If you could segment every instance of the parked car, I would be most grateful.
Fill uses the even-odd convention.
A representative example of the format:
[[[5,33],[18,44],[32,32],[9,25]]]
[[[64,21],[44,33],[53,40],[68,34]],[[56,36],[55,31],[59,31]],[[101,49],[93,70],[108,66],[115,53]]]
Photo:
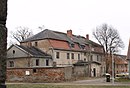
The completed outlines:
[[[122,73],[116,74],[116,77],[128,77],[129,75],[129,73],[125,72],[126,73]]]

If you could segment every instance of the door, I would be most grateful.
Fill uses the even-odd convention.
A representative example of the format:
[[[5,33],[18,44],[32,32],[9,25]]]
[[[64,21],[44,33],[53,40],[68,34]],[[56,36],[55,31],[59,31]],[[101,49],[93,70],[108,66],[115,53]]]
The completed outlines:
[[[93,76],[96,77],[96,68],[93,68]]]

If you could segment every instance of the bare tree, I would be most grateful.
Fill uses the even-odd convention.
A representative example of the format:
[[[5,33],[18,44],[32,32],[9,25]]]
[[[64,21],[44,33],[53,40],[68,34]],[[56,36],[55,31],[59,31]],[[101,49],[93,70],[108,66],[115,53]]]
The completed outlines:
[[[28,38],[29,36],[30,38],[33,34],[34,33],[30,30],[29,29],[28,27],[22,27],[20,26],[15,29],[18,29],[14,32],[11,32],[11,34],[12,38],[16,39],[19,43],[20,42]]]
[[[7,0],[0,0],[0,88],[6,88],[5,82],[6,78],[6,58],[7,44],[7,29],[5,25],[6,25],[7,13]]]
[[[95,31],[93,31],[93,34],[96,39],[103,47],[104,55],[107,56],[108,53],[111,55],[112,51],[112,49],[114,53],[119,51],[120,49],[124,47],[124,44],[122,40],[119,35],[118,31],[112,27],[107,25],[108,24],[102,24],[101,26],[97,27]],[[107,62],[107,57],[106,57],[106,72],[108,72],[109,64],[108,62],[107,64],[108,60]],[[113,49],[110,48],[113,47]]]
[[[45,28],[45,26],[44,25],[38,27],[42,32]]]

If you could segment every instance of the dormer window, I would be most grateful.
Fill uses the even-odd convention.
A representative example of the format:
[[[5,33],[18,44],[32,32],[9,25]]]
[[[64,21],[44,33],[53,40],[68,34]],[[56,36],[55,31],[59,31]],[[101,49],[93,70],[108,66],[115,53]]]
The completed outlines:
[[[70,47],[73,48],[75,47],[75,44],[70,44]]]
[[[81,50],[82,49],[85,49],[85,45],[80,45]]]

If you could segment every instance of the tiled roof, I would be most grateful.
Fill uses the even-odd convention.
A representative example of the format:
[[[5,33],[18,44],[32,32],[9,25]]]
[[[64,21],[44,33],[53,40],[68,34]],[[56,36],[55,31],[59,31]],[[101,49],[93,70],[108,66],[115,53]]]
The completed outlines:
[[[51,58],[51,56],[49,55],[37,48],[32,46],[33,47],[24,46],[20,45],[16,45],[19,47],[24,50],[30,54],[34,57],[46,57]]]
[[[115,55],[114,58],[116,64],[128,64],[127,59],[126,61],[126,56],[122,55]]]
[[[81,45],[90,44],[97,45],[95,46],[100,46],[100,45],[90,40],[87,40],[85,37],[81,36],[73,35],[70,39],[69,35],[68,37],[66,33],[65,33],[54,31],[47,29],[46,29],[41,32],[21,42],[35,41],[34,40],[50,39],[54,39],[59,40],[66,41],[73,44],[73,43],[77,43]]]
[[[127,56],[123,55],[114,54],[113,59],[114,59],[114,63],[119,65],[128,64],[127,59],[126,61],[126,57]],[[111,57],[109,55],[109,60],[108,60],[111,64]]]

